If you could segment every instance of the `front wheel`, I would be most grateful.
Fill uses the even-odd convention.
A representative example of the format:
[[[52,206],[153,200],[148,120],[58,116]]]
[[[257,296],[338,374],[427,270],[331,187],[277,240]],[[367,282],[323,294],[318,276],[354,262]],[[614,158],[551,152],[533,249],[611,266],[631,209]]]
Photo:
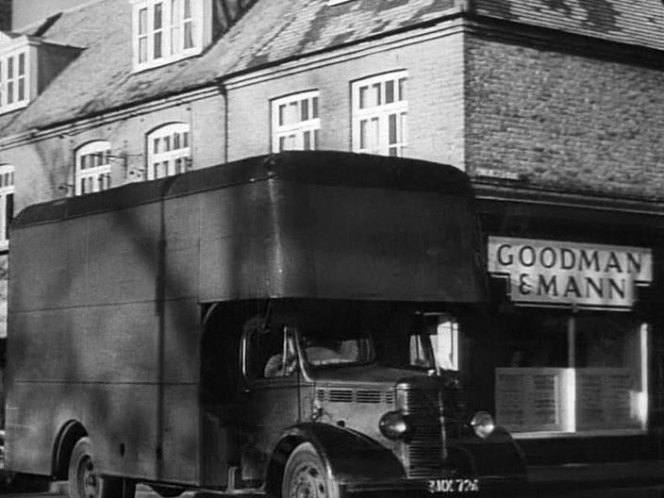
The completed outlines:
[[[286,464],[282,486],[282,493],[281,498],[340,498],[339,487],[328,474],[325,466],[320,456],[311,443],[303,443],[298,446],[290,456]]]
[[[77,442],[73,449],[70,460],[68,474],[69,498],[133,498],[135,493],[134,484],[124,479],[98,476],[91,444],[89,438],[85,437]]]

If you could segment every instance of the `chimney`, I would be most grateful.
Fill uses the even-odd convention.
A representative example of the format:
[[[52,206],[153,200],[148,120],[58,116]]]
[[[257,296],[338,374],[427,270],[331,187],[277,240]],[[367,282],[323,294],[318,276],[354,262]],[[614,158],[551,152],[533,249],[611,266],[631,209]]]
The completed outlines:
[[[10,31],[12,27],[12,0],[0,0],[0,31]]]

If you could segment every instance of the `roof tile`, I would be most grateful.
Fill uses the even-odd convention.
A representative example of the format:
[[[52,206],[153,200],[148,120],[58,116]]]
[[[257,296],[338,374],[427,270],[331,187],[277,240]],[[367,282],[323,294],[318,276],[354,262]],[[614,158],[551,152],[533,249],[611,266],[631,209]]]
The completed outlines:
[[[658,49],[664,49],[664,7],[659,0],[488,0],[473,0],[476,12],[483,15],[566,31],[572,33],[592,36],[614,41]]]

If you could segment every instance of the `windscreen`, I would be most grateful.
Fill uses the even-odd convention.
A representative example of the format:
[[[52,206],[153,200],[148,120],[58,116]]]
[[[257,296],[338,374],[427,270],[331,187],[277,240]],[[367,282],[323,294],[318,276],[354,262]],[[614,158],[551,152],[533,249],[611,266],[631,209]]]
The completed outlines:
[[[425,370],[456,370],[458,362],[456,356],[458,339],[456,321],[451,313],[441,310],[429,310],[411,303],[340,301],[298,301],[296,318],[286,319],[291,325],[296,320],[300,341],[300,350],[305,361],[313,368],[333,368],[343,366],[371,364],[402,369]]]

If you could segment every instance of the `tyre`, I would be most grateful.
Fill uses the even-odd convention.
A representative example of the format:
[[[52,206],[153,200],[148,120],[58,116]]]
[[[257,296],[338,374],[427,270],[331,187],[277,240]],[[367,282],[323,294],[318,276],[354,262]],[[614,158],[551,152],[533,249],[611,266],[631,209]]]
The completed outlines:
[[[326,467],[318,453],[311,443],[303,443],[298,446],[289,457],[286,464],[282,486],[282,493],[281,498],[340,498],[339,487],[328,474]]]
[[[132,482],[119,478],[98,476],[94,456],[89,438],[85,437],[77,442],[72,451],[68,472],[69,498],[133,498],[135,493],[135,486]]]

